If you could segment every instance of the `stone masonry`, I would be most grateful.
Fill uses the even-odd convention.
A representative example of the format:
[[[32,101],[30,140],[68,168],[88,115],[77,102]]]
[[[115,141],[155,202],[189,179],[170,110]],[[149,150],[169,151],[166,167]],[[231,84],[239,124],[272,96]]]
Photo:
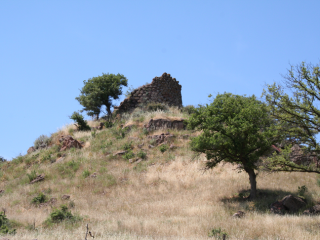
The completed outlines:
[[[179,83],[176,79],[171,77],[170,74],[163,73],[161,77],[155,77],[152,81],[152,83],[144,85],[132,91],[130,97],[125,99],[118,107],[114,107],[114,110],[125,111],[129,111],[135,108],[140,104],[144,104],[153,102],[160,103],[164,103],[170,105],[168,106],[173,106],[182,107],[181,85]]]

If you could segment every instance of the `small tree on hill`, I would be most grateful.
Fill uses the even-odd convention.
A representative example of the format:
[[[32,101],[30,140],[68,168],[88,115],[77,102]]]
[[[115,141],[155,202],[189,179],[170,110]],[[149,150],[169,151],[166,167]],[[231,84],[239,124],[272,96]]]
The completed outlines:
[[[86,120],[84,120],[84,117],[78,112],[74,112],[70,117],[70,119],[74,120],[77,124],[75,124],[75,125],[79,131],[86,131],[91,130],[91,129]]]
[[[119,99],[119,96],[122,95],[122,86],[127,86],[127,78],[120,74],[114,75],[116,74],[106,74],[104,73],[100,76],[91,78],[86,81],[84,79],[84,87],[80,90],[81,92],[80,96],[76,98],[79,102],[84,107],[82,111],[87,111],[88,116],[94,116],[98,119],[101,111],[101,107],[105,105],[108,115],[111,116],[112,99],[113,100]]]
[[[276,122],[270,116],[267,106],[261,102],[257,100],[255,96],[249,97],[242,96],[227,93],[223,94],[218,94],[211,104],[197,108],[190,118],[188,124],[188,128],[202,131],[200,135],[192,139],[191,144],[192,150],[201,153],[205,153],[208,161],[206,164],[207,169],[212,168],[222,161],[240,164],[244,171],[248,173],[251,187],[249,199],[254,199],[256,196],[256,174],[254,170],[257,168],[256,164],[260,157],[269,152],[272,145],[278,142],[281,137],[278,132]]]

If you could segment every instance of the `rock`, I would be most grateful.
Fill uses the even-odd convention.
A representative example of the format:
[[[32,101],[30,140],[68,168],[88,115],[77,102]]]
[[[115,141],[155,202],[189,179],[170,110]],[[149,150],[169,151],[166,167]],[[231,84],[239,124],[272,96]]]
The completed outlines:
[[[29,148],[27,152],[29,154],[35,151],[36,151],[36,150],[33,146]]]
[[[69,200],[70,199],[70,195],[62,195],[61,199],[64,200]]]
[[[2,188],[0,191],[0,195],[4,193],[5,192]]]
[[[57,200],[57,198],[51,198],[48,202],[42,203],[38,205],[39,208],[46,207],[56,204]]]
[[[91,175],[89,176],[92,178],[96,178],[97,177],[97,173],[95,172]]]
[[[141,148],[144,146],[144,143],[140,144],[139,143],[138,147]]]
[[[241,218],[245,217],[245,212],[241,211],[236,212],[238,213],[233,214],[233,216],[231,217],[237,218]]]
[[[306,206],[306,204],[305,200],[299,197],[298,197],[291,195],[287,195],[289,196],[285,196],[281,201],[285,208],[292,212],[295,212],[302,208]]]
[[[283,213],[287,211],[291,212],[295,212],[306,206],[306,203],[304,199],[291,195],[287,195],[289,196],[285,196],[282,200],[274,202],[275,203],[271,204],[271,212],[276,213],[274,214],[279,214]]]
[[[154,146],[152,145],[147,146],[150,148],[154,148]]]
[[[168,128],[173,129],[181,130],[185,129],[186,126],[184,122],[186,120],[182,119],[178,120],[158,119],[151,119],[145,127],[148,131],[150,131],[162,129]]]
[[[44,180],[45,176],[44,174],[40,174],[42,175],[38,175],[35,179],[30,182],[30,184],[31,184]]]
[[[169,148],[169,149],[173,150],[177,148],[178,147],[173,144],[171,144]]]
[[[113,156],[116,156],[125,154],[127,151],[119,151],[115,153],[114,152]]]
[[[312,207],[307,210],[304,211],[303,214],[310,215],[316,215],[320,213],[320,205],[316,205]]]
[[[143,159],[138,159],[135,163],[137,164],[141,162],[142,160]]]
[[[55,161],[56,163],[61,162],[65,159],[65,157],[61,157],[59,158]]]
[[[61,147],[60,151],[65,151],[66,149],[75,148],[81,149],[82,147],[82,145],[76,140],[69,135],[65,136],[64,136],[59,139],[59,142],[62,143],[62,149]]]
[[[157,145],[161,144],[165,142],[173,140],[171,139],[174,138],[174,135],[172,135],[169,133],[163,133],[159,135],[152,135],[147,137],[155,140]]]
[[[317,162],[316,158],[309,153],[304,153],[300,146],[297,144],[296,144],[291,148],[290,159],[291,161],[299,165],[308,165],[314,162]]]
[[[286,209],[285,208],[281,201],[277,201],[271,204],[271,208],[270,211],[275,214],[280,214],[284,213]]]

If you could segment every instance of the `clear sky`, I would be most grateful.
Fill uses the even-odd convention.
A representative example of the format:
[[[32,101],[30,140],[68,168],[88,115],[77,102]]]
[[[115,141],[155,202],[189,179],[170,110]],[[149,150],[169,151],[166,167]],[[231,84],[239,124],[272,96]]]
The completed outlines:
[[[34,1],[2,0],[0,4],[0,87],[0,156],[10,160],[20,154],[25,154],[27,150],[41,134],[49,135],[64,125],[72,122],[69,118],[73,111],[81,110],[81,106],[75,99],[79,94],[85,80],[106,73],[120,73],[127,77],[129,86],[138,87],[167,72],[179,81],[182,86],[182,95],[183,105],[195,105],[207,103],[209,94],[228,92],[241,95],[246,94],[260,97],[265,84],[282,81],[281,74],[285,74],[290,66],[299,64],[303,61],[318,65],[320,57],[320,33],[319,29],[320,17],[320,1],[284,0],[247,1],[243,0],[209,1],[170,0],[134,1],[80,1]]]

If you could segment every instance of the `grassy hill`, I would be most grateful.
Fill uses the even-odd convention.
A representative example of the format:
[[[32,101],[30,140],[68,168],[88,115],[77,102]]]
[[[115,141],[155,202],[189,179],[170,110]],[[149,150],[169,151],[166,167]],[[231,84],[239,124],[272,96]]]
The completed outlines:
[[[119,118],[111,128],[89,132],[77,132],[74,125],[65,126],[50,137],[50,148],[36,151],[1,164],[0,189],[4,190],[0,197],[0,204],[9,220],[8,226],[16,229],[17,234],[5,236],[9,239],[85,239],[87,223],[95,239],[216,239],[207,237],[210,230],[220,228],[226,232],[230,239],[320,239],[319,229],[320,224],[318,216],[303,216],[300,212],[295,214],[277,215],[270,213],[270,204],[289,194],[298,194],[298,187],[306,186],[308,190],[305,195],[310,207],[320,199],[320,188],[317,184],[317,175],[298,173],[277,173],[259,172],[257,179],[259,195],[255,201],[246,201],[244,197],[248,194],[249,182],[247,173],[238,173],[237,166],[229,164],[220,165],[211,171],[203,171],[205,156],[197,156],[190,150],[189,143],[191,137],[200,133],[194,131],[167,129],[148,132],[142,127],[151,119],[162,118],[173,119],[188,118],[188,114],[171,107],[168,111],[154,111],[148,112],[138,109],[130,115],[126,114]],[[59,138],[66,135],[71,135],[85,146],[81,149],[73,148],[60,153]],[[174,136],[168,144],[152,147],[155,143],[151,136],[167,132]],[[62,216],[60,205],[65,205],[72,214],[66,220],[55,223],[52,212]],[[40,174],[45,174],[45,180],[29,185],[31,179]],[[231,218],[233,214],[239,210],[244,211],[246,216],[240,219]],[[113,156],[115,152],[129,150],[126,154]],[[93,127],[99,126],[99,121],[93,121],[88,124]],[[130,163],[129,159],[137,158],[142,161]],[[62,200],[62,195],[69,195],[70,199]],[[122,128],[133,125],[129,131]],[[176,147],[169,149],[170,143]],[[45,201],[41,204],[41,195]]]

